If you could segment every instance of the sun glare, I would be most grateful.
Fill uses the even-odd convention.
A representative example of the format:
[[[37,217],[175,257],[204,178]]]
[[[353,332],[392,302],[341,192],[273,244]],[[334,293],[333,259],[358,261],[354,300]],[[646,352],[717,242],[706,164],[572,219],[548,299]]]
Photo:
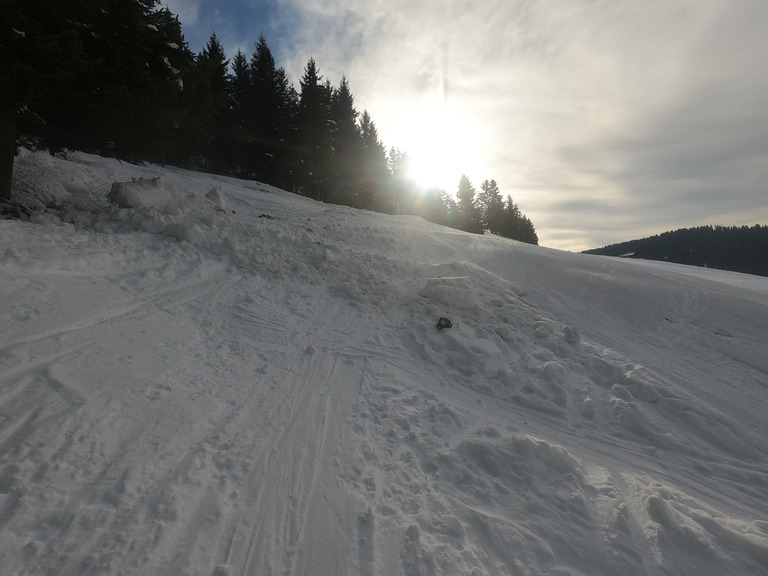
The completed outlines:
[[[460,110],[449,105],[442,96],[434,96],[424,100],[417,117],[409,128],[409,133],[404,144],[404,151],[408,154],[410,177],[422,188],[438,187],[450,193],[455,193],[461,174],[466,174],[472,178],[482,165],[483,143],[478,136],[479,132],[478,128],[473,126],[470,118],[462,114]],[[476,186],[480,184],[473,181]],[[481,177],[478,173],[475,177]]]

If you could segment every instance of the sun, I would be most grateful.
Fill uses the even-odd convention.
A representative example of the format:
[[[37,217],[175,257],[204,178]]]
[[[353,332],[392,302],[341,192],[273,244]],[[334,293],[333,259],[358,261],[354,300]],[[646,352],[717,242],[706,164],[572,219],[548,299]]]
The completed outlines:
[[[409,175],[416,185],[423,189],[438,187],[450,193],[455,192],[462,174],[474,175],[482,168],[485,143],[480,135],[480,127],[474,124],[470,115],[463,113],[458,106],[453,106],[439,95],[424,99],[409,127],[404,148],[409,160]]]

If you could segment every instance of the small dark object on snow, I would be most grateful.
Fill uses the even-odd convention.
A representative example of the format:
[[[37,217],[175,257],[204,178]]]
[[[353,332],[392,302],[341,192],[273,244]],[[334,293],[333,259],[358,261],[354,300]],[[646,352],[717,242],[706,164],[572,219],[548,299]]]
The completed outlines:
[[[259,217],[259,218],[263,218],[271,220],[277,220],[277,218],[273,216],[266,214],[262,213]]]
[[[451,328],[452,326],[452,322],[448,319],[444,317],[441,317],[438,321],[437,325],[436,326],[438,330],[441,330],[447,328]]]

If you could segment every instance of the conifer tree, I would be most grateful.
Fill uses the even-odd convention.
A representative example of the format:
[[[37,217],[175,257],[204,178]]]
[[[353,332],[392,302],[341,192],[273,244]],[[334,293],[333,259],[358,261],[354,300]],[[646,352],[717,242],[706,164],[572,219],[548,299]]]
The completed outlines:
[[[342,77],[339,87],[333,90],[330,108],[330,122],[332,154],[330,170],[331,184],[328,198],[331,202],[354,206],[356,191],[354,186],[358,170],[355,160],[355,156],[361,147],[361,137],[357,124],[358,113],[354,106],[354,98],[350,90],[346,77]]]
[[[60,2],[53,0],[4,0],[0,25],[0,56],[5,72],[0,93],[0,133],[3,137],[0,179],[0,196],[8,196],[15,138],[22,135],[32,138],[39,146],[53,149],[67,147],[151,159],[162,158],[179,116],[177,99],[182,88],[180,73],[190,56],[177,18],[166,9],[158,10],[156,0],[83,0],[79,2]]]
[[[281,137],[281,119],[283,115],[284,97],[287,88],[284,84],[284,75],[279,72],[274,58],[264,36],[260,35],[251,58],[250,67],[250,90],[247,109],[248,123],[251,133],[250,159],[256,176],[263,180],[272,184],[278,184],[277,163]]]
[[[360,174],[358,184],[358,207],[388,213],[394,213],[394,205],[388,185],[389,173],[387,168],[385,148],[379,139],[378,131],[368,111],[365,109],[360,119],[361,148],[359,152],[359,160]]]
[[[476,190],[475,189],[466,175],[462,175],[459,184],[457,192],[457,218],[456,227],[462,230],[469,232],[478,233],[482,232],[481,213],[476,204],[475,199]]]
[[[527,216],[523,215],[521,221],[521,226],[520,241],[534,245],[538,245],[538,237],[533,224]]]
[[[415,195],[415,187],[410,176],[410,162],[406,153],[394,147],[391,147],[387,156],[387,163],[390,174],[391,174],[390,185],[394,208],[394,213],[401,214],[417,214],[419,210],[418,202],[420,198]]]
[[[77,80],[91,63],[92,58],[84,52],[83,43],[77,28],[78,24],[83,18],[83,10],[76,5],[49,0],[30,2],[26,0],[3,0],[0,12],[0,61],[3,67],[3,77],[0,83],[0,200],[10,200],[10,194],[17,133],[27,134],[40,139],[46,131],[59,132],[52,124],[47,124],[47,118],[59,119],[61,124],[72,125],[63,100],[57,97],[58,90],[66,94],[79,88]]]
[[[499,234],[505,237],[524,242],[536,245],[538,244],[538,237],[532,222],[520,211],[518,206],[508,194],[504,207],[499,230]]]
[[[316,199],[323,199],[327,181],[327,171],[331,137],[329,120],[331,99],[330,85],[321,82],[322,77],[319,73],[314,58],[309,58],[300,82],[299,105],[296,117],[297,123],[296,129],[297,161],[296,166],[298,180],[306,195]]]
[[[421,193],[418,204],[414,204],[414,212],[430,222],[446,226],[453,227],[456,213],[456,203],[454,199],[443,190],[436,188],[429,188]]]
[[[484,180],[481,186],[481,191],[478,195],[478,202],[481,212],[481,221],[482,227],[495,234],[500,234],[503,219],[504,205],[496,180]]]
[[[522,216],[517,205],[508,194],[504,206],[502,223],[499,234],[505,237],[520,240],[520,223]]]
[[[246,56],[239,47],[231,62],[232,74],[229,80],[229,92],[230,104],[233,111],[237,112],[244,113],[251,83],[250,72],[250,68]]]
[[[250,74],[250,67],[246,56],[239,47],[231,62],[232,73],[228,76],[228,104],[223,123],[225,133],[223,146],[229,159],[228,170],[233,173],[244,176],[249,176],[246,159],[247,155],[245,150],[248,144],[246,121],[248,110],[248,99],[251,85]]]
[[[111,152],[122,157],[162,160],[168,134],[179,121],[177,98],[183,87],[181,71],[190,60],[191,56],[183,39],[179,20],[166,9],[155,10],[156,0],[104,0],[95,11],[94,34],[84,36],[87,50],[98,57],[97,64],[83,80],[89,91],[89,102],[82,107],[85,114],[84,124],[103,153]]]
[[[214,31],[210,37],[206,45],[186,74],[187,86],[182,100],[185,117],[183,124],[183,143],[186,147],[186,156],[196,156],[204,167],[220,172],[224,170],[227,162],[228,152],[225,141],[226,133],[225,122],[229,106],[228,68],[229,62]]]

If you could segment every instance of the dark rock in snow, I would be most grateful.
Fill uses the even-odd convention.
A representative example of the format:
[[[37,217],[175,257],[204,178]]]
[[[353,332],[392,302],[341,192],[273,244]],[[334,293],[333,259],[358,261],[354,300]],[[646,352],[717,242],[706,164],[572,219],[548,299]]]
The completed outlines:
[[[451,328],[452,326],[452,322],[448,319],[444,317],[441,317],[438,321],[437,325],[436,326],[438,330],[441,330],[447,328]]]

